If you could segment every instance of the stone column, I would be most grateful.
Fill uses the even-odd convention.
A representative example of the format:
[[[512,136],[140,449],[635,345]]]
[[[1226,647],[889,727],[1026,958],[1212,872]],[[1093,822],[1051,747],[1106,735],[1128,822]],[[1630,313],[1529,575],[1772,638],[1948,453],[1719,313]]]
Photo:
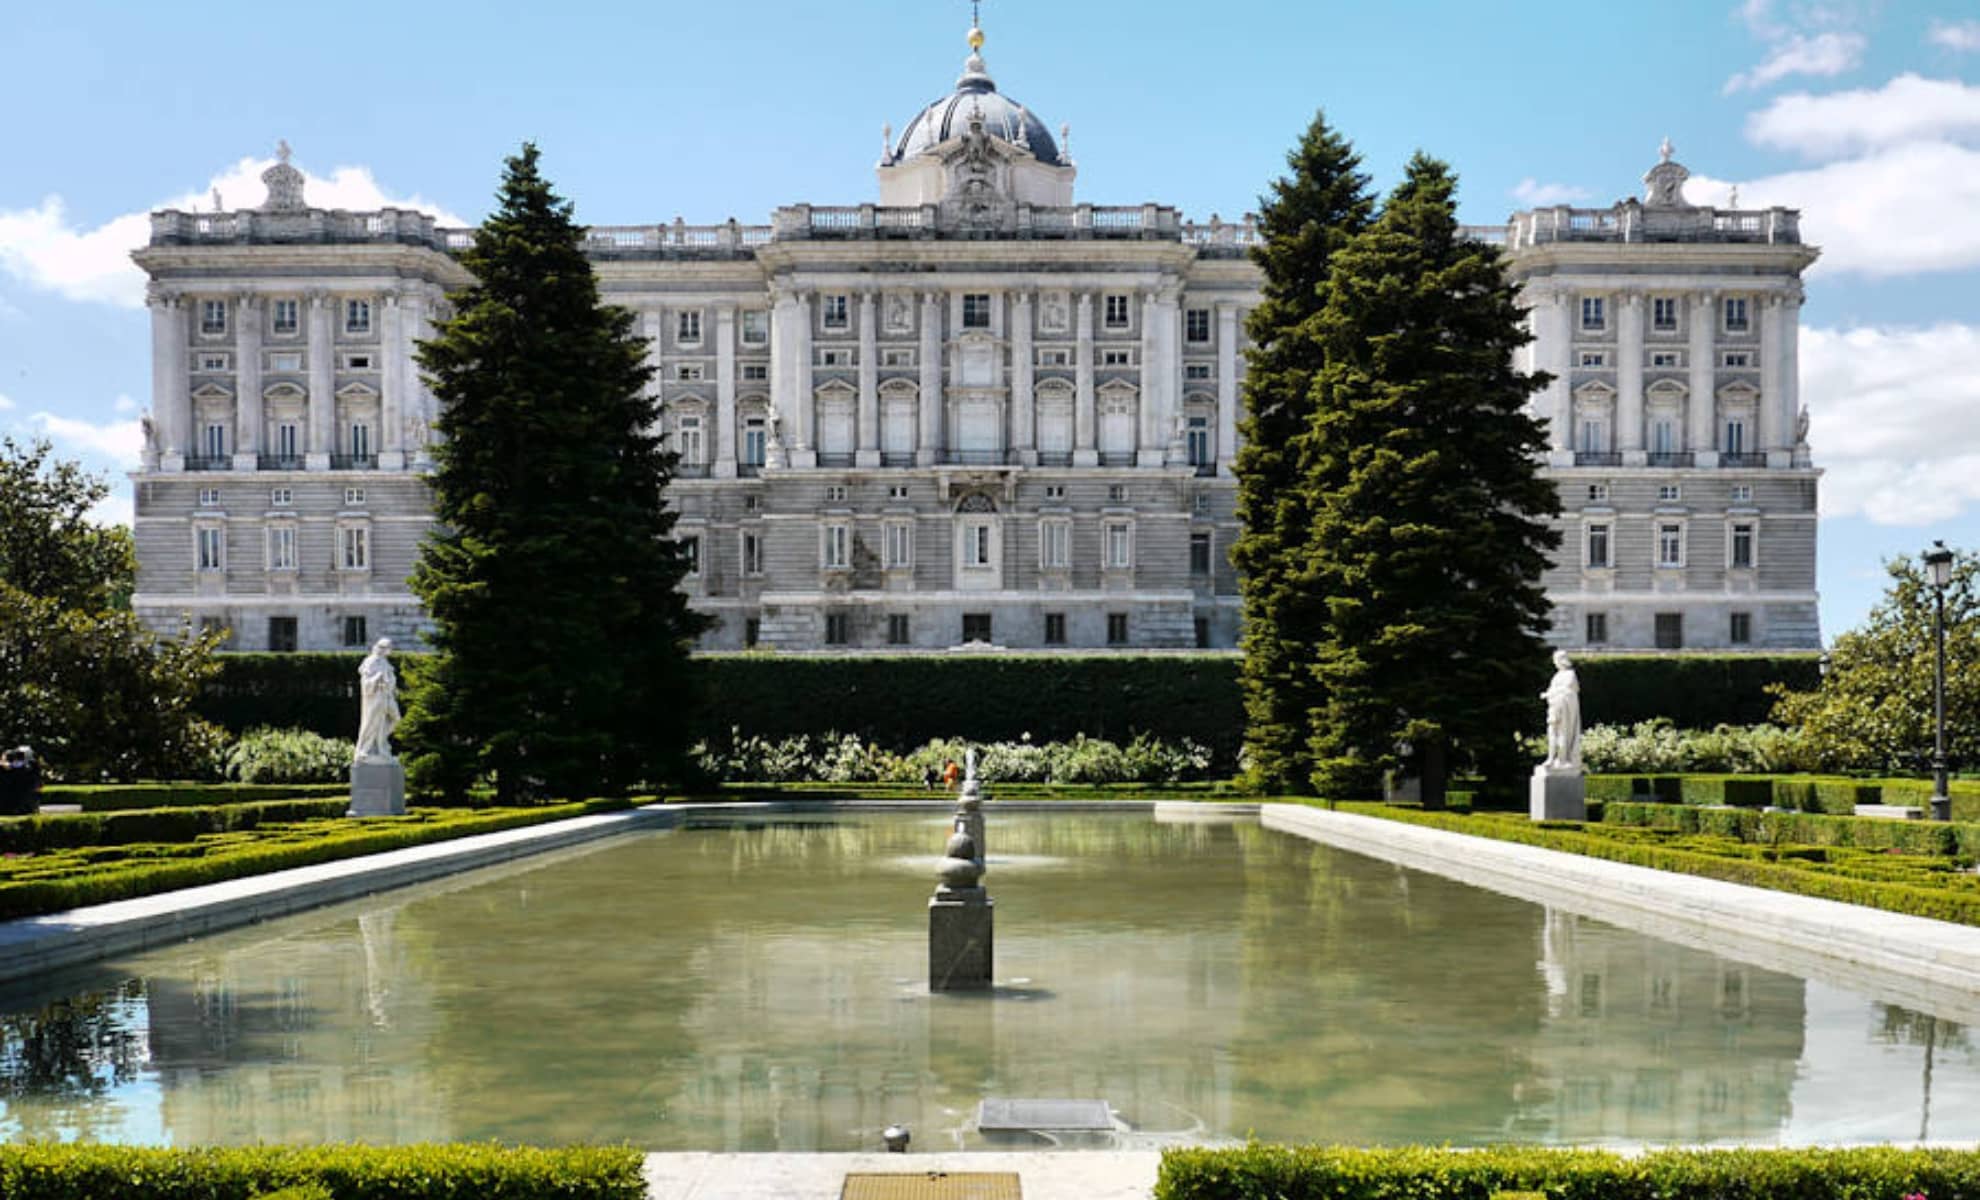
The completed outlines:
[[[1775,463],[1776,455],[1780,455],[1783,466],[1791,457],[1791,423],[1784,426],[1781,417],[1781,394],[1785,390],[1782,323],[1784,308],[1779,293],[1765,293],[1756,297],[1761,309],[1760,346],[1761,392],[1759,404],[1757,438],[1752,450],[1766,454],[1770,466]]]
[[[1037,465],[1035,422],[1033,327],[1033,296],[1027,289],[1012,293],[1009,325],[1011,353],[1011,366],[1009,396],[1010,412],[1010,445],[1018,453],[1018,461],[1025,465]]]
[[[403,366],[405,374],[405,411],[402,421],[409,466],[419,470],[431,465],[429,446],[437,433],[432,427],[437,414],[417,360],[418,344],[432,339],[432,306],[423,284],[409,289],[402,298],[406,333]]]
[[[236,399],[235,470],[258,470],[258,454],[262,444],[263,416],[261,375],[262,301],[252,293],[243,293],[236,299]]]
[[[859,332],[858,363],[858,387],[855,465],[861,467],[877,467],[879,463],[880,432],[879,426],[878,375],[878,308],[876,294],[869,290],[860,292],[858,312]]]
[[[1702,467],[1716,466],[1715,327],[1717,297],[1713,292],[1694,292],[1689,298],[1687,432],[1687,448],[1693,452],[1695,465]]]
[[[1159,466],[1163,461],[1168,432],[1164,425],[1159,381],[1162,315],[1156,291],[1148,290],[1139,294],[1141,328],[1136,466]]]
[[[1239,384],[1237,368],[1238,314],[1237,304],[1220,301],[1216,309],[1218,325],[1217,360],[1218,385],[1217,456],[1220,475],[1232,476],[1237,450],[1237,422],[1239,403]]]
[[[378,467],[385,470],[398,470],[404,466],[404,445],[403,418],[406,407],[404,393],[407,360],[406,329],[400,294],[395,288],[384,292],[380,298],[383,307],[379,362],[381,390]]]
[[[942,370],[942,300],[936,292],[924,293],[921,307],[919,425],[916,465],[932,465],[938,461],[944,441],[943,431],[945,406]]]
[[[1553,377],[1539,398],[1539,411],[1549,420],[1549,443],[1553,465],[1572,465],[1574,440],[1571,378],[1572,344],[1567,311],[1571,296],[1563,289],[1543,285],[1531,292],[1536,333],[1535,358],[1541,369]]]
[[[332,325],[335,297],[316,290],[307,296],[308,437],[306,464],[310,470],[328,469],[330,456],[336,445],[336,425]]]
[[[734,478],[737,473],[735,430],[737,386],[736,344],[737,306],[725,303],[715,306],[715,331],[717,358],[716,375],[717,398],[714,437],[714,452],[711,475],[718,478]]]
[[[152,391],[153,417],[161,455],[160,470],[179,470],[183,465],[191,422],[188,376],[185,369],[187,338],[184,307],[177,293],[154,288],[147,297],[152,323],[153,386]]]
[[[812,467],[816,466],[815,435],[816,414],[813,375],[814,309],[812,291],[806,290],[795,293],[793,315],[794,337],[792,370],[794,378],[793,396],[795,420],[791,420],[793,436],[789,465],[793,467]]]
[[[1643,382],[1645,305],[1643,294],[1625,290],[1616,296],[1616,317],[1618,324],[1617,357],[1617,446],[1625,466],[1641,466],[1646,462],[1643,400],[1644,396]]]
[[[1779,325],[1780,342],[1778,391],[1780,402],[1776,410],[1784,450],[1782,462],[1776,464],[1770,446],[1770,465],[1792,465],[1799,417],[1798,351],[1799,314],[1803,299],[1803,291],[1797,282],[1781,298]]]
[[[1076,321],[1077,348],[1076,353],[1074,455],[1074,466],[1094,466],[1098,464],[1095,380],[1095,352],[1093,330],[1093,298],[1091,292],[1081,292],[1077,298]]]

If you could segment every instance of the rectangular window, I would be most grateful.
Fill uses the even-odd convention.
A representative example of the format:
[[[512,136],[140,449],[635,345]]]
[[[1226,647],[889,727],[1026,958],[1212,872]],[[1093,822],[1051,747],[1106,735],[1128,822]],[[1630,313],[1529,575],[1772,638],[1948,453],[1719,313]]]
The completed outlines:
[[[742,465],[754,468],[761,468],[765,462],[767,443],[767,428],[763,418],[751,418],[745,423],[742,451]]]
[[[1732,418],[1725,421],[1722,452],[1731,455],[1740,455],[1746,453],[1746,440],[1745,436],[1746,424],[1744,418]]]
[[[347,647],[362,647],[368,645],[367,626],[367,618],[362,615],[348,615],[343,618],[343,645]]]
[[[1044,492],[1045,498],[1049,501],[1063,501],[1066,495],[1065,486],[1061,484],[1050,484],[1045,487]]]
[[[1606,503],[1609,499],[1609,487],[1605,484],[1589,484],[1587,488],[1587,500],[1591,503]]]
[[[1212,365],[1201,363],[1191,363],[1185,365],[1185,379],[1192,381],[1206,381],[1212,378]]]
[[[992,616],[988,613],[964,613],[961,618],[963,643],[992,643]]]
[[[822,554],[822,566],[829,570],[842,570],[849,568],[850,556],[850,526],[843,523],[830,523],[821,528]]]
[[[362,506],[366,501],[366,491],[362,488],[346,488],[344,494],[344,503],[347,508]]]
[[[1105,553],[1104,562],[1107,569],[1115,570],[1132,568],[1132,525],[1120,522],[1108,522],[1105,527]]]
[[[1740,351],[1738,352],[1728,352],[1723,355],[1722,363],[1725,368],[1742,369],[1749,368],[1751,364],[1751,352]]]
[[[1103,351],[1101,365],[1111,367],[1126,367],[1132,365],[1132,352],[1124,349]]]
[[[371,354],[356,354],[347,356],[345,369],[353,371],[369,371],[373,369],[373,362]]]
[[[768,339],[768,316],[766,311],[750,309],[741,311],[741,338],[744,343],[754,345],[767,343]]]
[[[1755,526],[1750,523],[1736,523],[1731,527],[1729,558],[1732,569],[1752,569],[1755,564]]]
[[[1660,523],[1657,527],[1657,556],[1656,565],[1661,568],[1680,568],[1684,566],[1683,547],[1683,536],[1684,528],[1681,523]]]
[[[963,297],[963,328],[968,329],[987,329],[991,327],[991,296],[985,293],[966,293]]]
[[[1726,297],[1723,303],[1725,329],[1729,332],[1744,332],[1750,329],[1748,301],[1745,297]]]
[[[763,572],[763,542],[756,532],[743,532],[742,537],[742,569],[745,576],[760,576]]]
[[[909,499],[910,492],[907,485],[896,484],[889,486],[889,499],[895,501],[905,501]]]
[[[1125,503],[1129,497],[1126,485],[1120,484],[1110,484],[1108,488],[1108,502],[1116,504]]]
[[[1729,631],[1729,643],[1736,645],[1749,645],[1752,640],[1752,617],[1750,612],[1734,612],[1730,614]]]
[[[767,364],[757,363],[744,363],[741,369],[741,376],[744,381],[767,381]]]
[[[702,313],[698,310],[685,310],[677,313],[677,342],[684,344],[699,344],[702,339]]]
[[[215,572],[224,570],[224,530],[214,526],[202,526],[196,530],[197,570],[205,572]]]
[[[1129,296],[1122,294],[1109,294],[1104,297],[1104,324],[1107,329],[1126,329],[1130,323]]]
[[[205,457],[218,460],[227,456],[227,426],[221,423],[209,423],[203,429],[203,448]]]
[[[1061,349],[1041,349],[1038,353],[1037,358],[1038,364],[1042,366],[1057,366],[1061,367],[1070,365],[1070,355],[1068,351]]]
[[[1605,569],[1611,567],[1610,548],[1610,526],[1606,523],[1585,525],[1586,566],[1593,569]]]
[[[1653,352],[1651,356],[1651,364],[1652,368],[1669,369],[1675,369],[1682,366],[1681,355],[1677,352],[1664,351],[1660,352]]]
[[[1207,343],[1210,339],[1210,311],[1206,309],[1188,309],[1185,314],[1185,341],[1193,343]]]
[[[208,372],[222,372],[228,370],[230,359],[227,354],[201,354],[199,358],[199,369]]]
[[[850,628],[849,615],[845,613],[828,613],[825,619],[825,644],[830,645],[847,645],[850,641]]]
[[[296,618],[291,616],[273,616],[267,619],[268,650],[272,652],[294,652],[298,645],[298,623]]]
[[[704,367],[699,364],[678,364],[675,369],[675,381],[680,382],[701,382],[704,378]]]
[[[340,531],[340,565],[343,570],[360,571],[369,569],[368,539],[368,528],[361,526],[343,526]]]
[[[1678,314],[1677,299],[1673,297],[1655,297],[1652,301],[1652,318],[1653,328],[1659,331],[1675,331],[1678,327]]]
[[[679,419],[678,442],[679,463],[689,466],[698,466],[705,463],[704,452],[705,448],[701,418],[697,416],[685,416]]]
[[[1678,427],[1674,417],[1656,417],[1651,424],[1651,452],[1657,454],[1671,454],[1678,452]]]
[[[361,461],[368,459],[372,453],[371,427],[365,423],[355,423],[350,426],[350,452],[354,459]]]
[[[267,567],[272,571],[297,570],[296,529],[292,524],[271,525],[267,530]]]
[[[1189,565],[1190,573],[1195,576],[1208,576],[1211,572],[1211,538],[1208,532],[1199,532],[1190,534],[1189,547]]]
[[[1206,649],[1211,647],[1210,624],[1209,619],[1202,617],[1195,617],[1193,621],[1194,644],[1196,648]]]
[[[225,334],[227,327],[227,302],[223,300],[209,300],[202,301],[201,310],[200,333],[207,335],[216,335]]]
[[[1186,454],[1189,465],[1200,469],[1214,466],[1211,450],[1210,418],[1206,416],[1191,416],[1186,421]]]
[[[915,363],[915,351],[907,349],[889,349],[882,351],[881,366],[892,368],[900,368],[913,367]]]
[[[220,490],[216,488],[201,488],[198,492],[198,503],[201,508],[217,508],[220,503]]]
[[[302,371],[305,362],[303,353],[299,351],[289,351],[285,352],[274,352],[269,355],[269,363],[271,371],[292,373]]]
[[[345,332],[351,334],[367,334],[371,328],[371,305],[368,299],[347,299],[345,311]]]
[[[1654,648],[1675,650],[1683,648],[1683,613],[1656,613],[1654,619]]]
[[[1588,453],[1605,453],[1608,448],[1608,438],[1606,422],[1598,418],[1587,418],[1580,421],[1579,425],[1578,450]]]
[[[1590,645],[1600,645],[1608,642],[1607,613],[1586,613],[1584,620],[1585,642]]]
[[[270,503],[272,507],[289,507],[293,505],[293,491],[289,488],[273,488],[270,494]]]
[[[822,296],[822,322],[824,327],[830,329],[843,329],[849,326],[849,297],[843,293]]]
[[[701,572],[701,542],[699,536],[685,536],[680,539],[681,554],[686,567],[686,574],[691,577],[699,576]]]
[[[299,326],[299,307],[296,299],[277,299],[272,302],[271,311],[271,331],[278,335],[291,335],[297,333]]]
[[[275,431],[275,453],[280,457],[292,459],[301,457],[301,443],[299,426],[293,422],[282,422],[277,425]]]
[[[1735,503],[1750,503],[1753,498],[1753,490],[1751,485],[1744,484],[1732,485],[1731,492],[1731,500]]]
[[[853,365],[851,350],[839,349],[824,349],[819,352],[818,359],[818,365],[828,367],[840,367]]]
[[[887,569],[896,570],[911,568],[913,559],[913,527],[905,523],[891,523],[885,526],[885,565]]]
[[[848,488],[844,485],[828,485],[825,489],[825,502],[835,504],[844,504],[848,498]]]
[[[1044,644],[1051,646],[1062,646],[1066,644],[1066,619],[1064,613],[1045,613],[1044,618],[1044,627],[1043,638]]]
[[[905,614],[890,614],[888,618],[888,645],[902,646],[910,644],[910,617]]]
[[[991,528],[986,524],[976,524],[964,529],[965,566],[978,567],[986,568],[992,566],[991,539]]]
[[[1584,351],[1579,354],[1579,364],[1582,368],[1593,369],[1605,368],[1607,361],[1606,353],[1598,351]]]
[[[1606,328],[1606,313],[1605,298],[1598,296],[1586,296],[1581,298],[1581,328],[1585,330],[1600,331]]]
[[[1681,485],[1671,484],[1661,484],[1658,488],[1658,501],[1664,503],[1670,503],[1680,501],[1682,497]]]
[[[1128,614],[1123,612],[1107,613],[1107,645],[1119,646],[1128,644],[1129,638]]]
[[[760,619],[755,617],[745,618],[744,643],[745,648],[753,648],[758,645],[760,637]]]
[[[1062,519],[1040,523],[1040,567],[1046,570],[1067,570],[1070,566],[1071,525]]]

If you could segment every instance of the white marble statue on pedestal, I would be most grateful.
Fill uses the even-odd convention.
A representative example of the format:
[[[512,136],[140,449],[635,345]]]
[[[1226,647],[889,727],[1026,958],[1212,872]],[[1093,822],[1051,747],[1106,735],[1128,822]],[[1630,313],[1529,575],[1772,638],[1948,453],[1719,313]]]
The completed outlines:
[[[396,672],[389,659],[392,641],[380,638],[359,666],[361,717],[355,752],[356,759],[395,761],[389,736],[401,718],[397,697]]]
[[[1547,705],[1547,753],[1545,761],[1535,768],[1530,786],[1530,816],[1535,820],[1561,820],[1578,821],[1586,819],[1586,795],[1581,753],[1582,729],[1578,679],[1568,655],[1560,650],[1552,656],[1556,671],[1542,697]]]

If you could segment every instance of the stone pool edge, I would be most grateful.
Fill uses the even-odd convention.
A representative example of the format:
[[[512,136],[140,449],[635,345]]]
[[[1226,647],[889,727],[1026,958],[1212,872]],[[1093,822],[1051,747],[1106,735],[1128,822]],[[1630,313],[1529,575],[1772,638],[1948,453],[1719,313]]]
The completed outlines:
[[[950,811],[949,800],[783,800],[657,804],[448,840],[0,923],[0,984],[221,931],[641,829],[674,827],[687,817],[845,811]],[[1159,817],[1169,808],[1191,817],[1249,819],[1257,816],[1259,805],[1146,800],[1056,802],[1014,800],[997,802],[997,808],[1012,812],[1062,810],[1075,802],[1081,812],[1149,813]]]
[[[1980,991],[1980,929],[1829,900],[1609,861],[1511,842],[1298,805],[1264,804],[1258,818],[1263,827],[1525,899],[1548,903],[1663,937],[1802,974],[1838,975],[1845,984],[1934,1005],[1965,999],[1958,1007],[1972,1011]]]

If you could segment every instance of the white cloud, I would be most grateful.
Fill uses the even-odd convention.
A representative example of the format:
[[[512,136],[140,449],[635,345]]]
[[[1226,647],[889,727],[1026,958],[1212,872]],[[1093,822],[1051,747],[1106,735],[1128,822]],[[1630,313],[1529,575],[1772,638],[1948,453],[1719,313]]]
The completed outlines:
[[[1591,194],[1587,189],[1579,186],[1559,183],[1543,183],[1528,177],[1521,180],[1511,191],[1512,196],[1522,204],[1533,207],[1545,207],[1576,202],[1588,199]]]
[[[1953,80],[1931,80],[1907,72],[1874,89],[1858,89],[1819,95],[1797,93],[1779,97],[1747,119],[1746,136],[1757,145],[1796,151],[1812,157],[1831,156],[1915,141],[1980,137],[1980,87]]]
[[[1811,35],[1792,35],[1774,45],[1765,59],[1751,70],[1733,75],[1724,86],[1724,93],[1763,87],[1796,74],[1831,78],[1854,68],[1860,63],[1868,41],[1860,34],[1832,31]]]
[[[1742,208],[1779,206],[1802,209],[1802,240],[1822,247],[1823,257],[1812,270],[1882,277],[1980,268],[1980,223],[1972,218],[1980,209],[1980,149],[1932,141],[1893,146],[1867,155],[1793,172],[1738,182]],[[1687,184],[1687,197],[1697,204],[1723,204],[1730,182],[1695,174]]]
[[[6,411],[11,410],[15,406],[12,400],[4,394],[0,394],[0,411]]]
[[[136,401],[127,394],[119,394],[113,403],[113,410],[119,413],[131,413],[137,411],[138,406]]]
[[[141,459],[144,438],[138,419],[115,420],[101,424],[42,411],[32,414],[30,421],[60,447],[73,452],[84,452],[109,461],[120,467],[136,467]]]
[[[147,212],[127,213],[88,229],[72,222],[60,195],[49,195],[35,208],[0,211],[0,268],[28,283],[73,300],[142,308],[144,297],[144,274],[129,260],[129,253],[149,240],[149,220]],[[312,206],[362,211],[391,206],[433,213],[444,225],[468,223],[422,198],[389,196],[365,166],[339,166],[327,176],[306,175],[306,195]],[[258,177],[274,160],[244,158],[210,180],[206,189],[161,201],[155,208],[210,211],[215,190],[229,209],[259,205],[266,192]]]
[[[1822,512],[1825,517],[1861,516],[1881,525],[1914,526],[1952,519],[1980,501],[1980,426],[1969,415],[1980,407],[1980,327],[1949,323],[1923,328],[1802,329],[1800,344],[1801,394],[1810,411],[1811,440],[1817,463],[1827,469],[1822,485]]]
[[[88,518],[96,524],[107,526],[133,526],[134,506],[128,482],[114,481],[112,491],[88,511]]]
[[[1980,21],[1949,22],[1935,19],[1928,31],[1927,40],[1932,44],[1958,52],[1980,51]]]

